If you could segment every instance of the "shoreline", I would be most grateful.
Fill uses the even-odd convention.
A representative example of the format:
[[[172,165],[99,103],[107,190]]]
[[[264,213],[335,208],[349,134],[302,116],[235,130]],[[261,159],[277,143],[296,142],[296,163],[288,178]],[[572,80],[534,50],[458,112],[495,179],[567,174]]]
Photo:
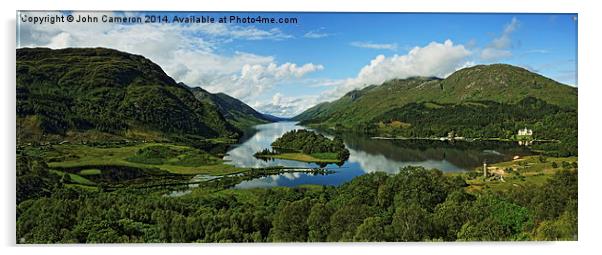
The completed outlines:
[[[279,154],[273,154],[267,155],[261,154],[257,154],[253,155],[257,158],[264,159],[278,159],[291,160],[310,163],[338,163],[341,161],[337,159],[325,159],[317,158],[311,155],[303,153],[281,153]]]

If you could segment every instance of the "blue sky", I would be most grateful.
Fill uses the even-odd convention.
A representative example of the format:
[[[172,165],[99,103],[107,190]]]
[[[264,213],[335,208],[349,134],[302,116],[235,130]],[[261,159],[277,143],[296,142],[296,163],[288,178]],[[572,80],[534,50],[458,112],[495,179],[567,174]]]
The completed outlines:
[[[76,47],[108,47],[143,55],[159,64],[170,76],[191,86],[201,86],[213,92],[223,92],[234,96],[261,111],[280,116],[292,116],[317,103],[336,99],[348,91],[394,78],[404,78],[417,75],[428,75],[444,77],[461,68],[477,64],[506,63],[523,67],[566,84],[577,86],[577,20],[574,14],[444,14],[362,13],[152,13],[66,13],[71,15],[114,16],[175,15],[179,16],[200,15],[217,17],[234,15],[256,17],[293,17],[298,19],[297,24],[160,24],[80,24],[70,23],[41,25],[19,22],[19,47],[45,46],[53,48]],[[19,15],[46,16],[47,12],[28,12]]]

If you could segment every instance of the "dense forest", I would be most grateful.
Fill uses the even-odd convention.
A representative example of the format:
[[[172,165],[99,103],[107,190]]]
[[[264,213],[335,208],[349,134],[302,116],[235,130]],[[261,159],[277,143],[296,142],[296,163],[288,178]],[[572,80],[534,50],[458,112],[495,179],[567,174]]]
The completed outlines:
[[[577,240],[577,169],[560,170],[540,187],[519,187],[502,192],[469,193],[465,191],[464,175],[446,175],[437,170],[429,170],[419,167],[407,167],[393,175],[380,172],[363,175],[339,187],[325,186],[240,190],[201,188],[192,194],[180,197],[167,197],[159,193],[143,189],[123,189],[111,192],[96,191],[68,185],[68,181],[50,173],[44,163],[33,157],[19,157],[17,163],[17,240],[21,243],[59,243],[166,242],[267,242],[400,241],[507,240]]]
[[[292,150],[301,152],[307,154],[330,153],[336,153],[336,158],[342,161],[349,159],[349,151],[345,146],[342,138],[335,136],[334,139],[327,139],[324,135],[308,130],[300,129],[298,130],[292,130],[287,132],[277,139],[271,144],[273,148],[279,149]]]

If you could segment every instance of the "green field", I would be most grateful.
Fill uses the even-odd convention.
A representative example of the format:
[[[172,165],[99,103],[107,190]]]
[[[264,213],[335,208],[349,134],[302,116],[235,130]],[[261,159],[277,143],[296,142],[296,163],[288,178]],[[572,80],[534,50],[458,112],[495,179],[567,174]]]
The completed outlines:
[[[42,152],[36,151],[31,152],[38,154],[48,159],[48,165],[52,168],[66,168],[79,167],[86,168],[90,166],[125,166],[143,168],[158,168],[176,174],[199,174],[220,175],[232,173],[241,171],[241,169],[225,164],[223,160],[206,152],[186,146],[156,143],[147,143],[128,146],[119,146],[106,148],[83,145],[55,145],[50,149]],[[99,169],[85,169],[80,172],[81,175],[88,175],[99,174]]]

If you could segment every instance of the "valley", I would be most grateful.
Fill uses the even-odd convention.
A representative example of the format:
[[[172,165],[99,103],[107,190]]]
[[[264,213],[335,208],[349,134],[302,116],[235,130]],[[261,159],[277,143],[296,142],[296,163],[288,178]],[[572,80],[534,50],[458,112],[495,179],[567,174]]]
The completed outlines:
[[[318,104],[290,120],[261,113],[236,98],[176,82],[157,65],[142,56],[101,48],[51,50],[22,48],[17,50],[17,236],[20,243],[198,242],[395,241],[518,240],[576,240],[577,182],[577,89],[517,67],[499,64],[464,68],[446,78],[420,77],[393,80],[349,92],[338,100]]]

